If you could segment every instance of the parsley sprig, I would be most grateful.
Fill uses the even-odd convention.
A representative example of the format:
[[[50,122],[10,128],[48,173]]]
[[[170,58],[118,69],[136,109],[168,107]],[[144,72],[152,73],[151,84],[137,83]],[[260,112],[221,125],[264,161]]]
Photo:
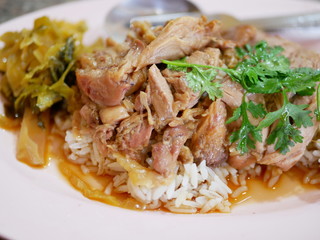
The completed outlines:
[[[252,102],[247,103],[244,96],[241,106],[234,111],[233,115],[226,123],[230,123],[240,118],[242,119],[242,123],[239,129],[235,130],[231,135],[230,140],[231,143],[237,142],[237,150],[243,153],[248,152],[250,148],[255,148],[255,141],[261,141],[261,130],[274,124],[274,127],[267,139],[267,144],[275,144],[275,150],[279,150],[282,154],[286,154],[294,144],[304,141],[299,128],[313,126],[311,111],[307,110],[308,105],[297,105],[290,103],[287,94],[290,92],[302,96],[310,96],[315,92],[317,83],[320,81],[320,71],[309,68],[291,68],[289,59],[282,55],[283,48],[279,46],[273,47],[269,46],[266,41],[261,41],[254,46],[246,45],[242,48],[236,49],[238,55],[239,61],[235,68],[231,69],[212,66],[193,64],[186,63],[185,58],[180,60],[172,61],[163,60],[169,69],[185,72],[188,85],[193,91],[200,92],[207,92],[209,97],[213,100],[222,96],[219,83],[213,80],[217,74],[217,70],[221,70],[227,73],[232,79],[240,84],[244,89],[245,93],[254,93],[269,94],[282,93],[283,101],[283,105],[276,111],[267,113],[261,104],[256,105]],[[317,108],[315,112],[318,121],[320,118],[320,83],[317,88]],[[248,116],[248,110],[256,118],[262,118],[261,122],[256,126],[252,125]]]

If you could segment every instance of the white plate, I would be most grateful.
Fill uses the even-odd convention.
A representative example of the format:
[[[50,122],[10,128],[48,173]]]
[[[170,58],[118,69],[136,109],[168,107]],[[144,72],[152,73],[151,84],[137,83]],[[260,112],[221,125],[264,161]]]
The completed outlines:
[[[320,239],[320,235],[318,225],[320,209],[320,192],[314,192],[298,196],[234,207],[232,214],[181,215],[159,212],[142,212],[127,210],[106,205],[99,202],[88,200],[70,186],[60,175],[53,166],[41,170],[33,169],[15,160],[15,135],[0,129],[0,231],[0,235],[12,239],[142,239],[239,239]],[[73,21],[82,19],[86,20],[90,28],[87,38],[88,42],[99,35],[106,35],[103,23],[106,14],[118,0],[86,1],[69,3],[35,12],[12,20],[0,26],[0,34],[6,31],[19,30],[24,27],[31,27],[34,19],[40,16],[46,15],[58,19],[65,19]],[[278,1],[271,0],[267,1],[236,1],[226,0],[213,3],[205,0],[196,2],[207,13],[214,11],[230,13],[239,18],[275,15],[320,10],[320,6],[314,2]],[[320,36],[313,33],[312,38],[316,39]],[[310,46],[314,48],[317,44]]]

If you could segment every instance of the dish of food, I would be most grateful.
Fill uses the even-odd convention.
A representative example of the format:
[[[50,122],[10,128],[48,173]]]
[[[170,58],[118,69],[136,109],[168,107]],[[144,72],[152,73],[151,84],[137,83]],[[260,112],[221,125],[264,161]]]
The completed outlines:
[[[85,220],[90,231],[103,219],[114,228],[109,232],[114,237],[124,224],[113,220],[125,221],[127,225],[136,218],[151,228],[137,233],[146,237],[161,225],[167,226],[178,219],[187,225],[178,227],[169,234],[179,236],[195,218],[198,222],[193,231],[209,225],[210,220],[217,224],[230,223],[234,229],[240,230],[239,221],[244,221],[254,213],[257,219],[276,216],[296,224],[295,220],[290,219],[290,214],[299,214],[301,218],[308,219],[316,216],[315,211],[319,207],[317,122],[318,108],[317,100],[318,54],[280,38],[266,35],[248,25],[222,33],[219,29],[219,22],[187,17],[175,20],[165,26],[152,29],[145,23],[136,23],[125,44],[120,44],[108,39],[103,49],[98,42],[87,49],[80,44],[84,28],[82,23],[71,24],[51,22],[49,18],[41,17],[35,23],[33,35],[26,31],[19,36],[6,35],[4,58],[8,59],[1,67],[6,74],[2,80],[2,91],[6,96],[6,107],[17,116],[24,114],[18,141],[10,133],[3,131],[0,138],[7,140],[0,152],[5,156],[1,177],[15,179],[12,184],[2,183],[7,194],[2,198],[5,216],[1,219],[4,236],[18,237],[27,232],[14,229],[13,222],[19,214],[19,226],[23,226],[33,214],[38,222],[44,213],[49,222],[40,224],[45,230],[47,223],[59,227],[59,218],[68,218],[68,228],[57,232],[57,236],[86,236],[75,230],[74,221],[80,224],[82,214],[90,216]],[[106,35],[102,24],[106,11],[101,10],[104,2],[79,3],[79,13],[66,20],[71,21],[87,20],[91,42],[100,35]],[[26,16],[25,27],[32,28],[33,21],[42,15],[62,19],[61,12],[71,10],[73,3]],[[136,210],[154,210],[147,212],[129,211],[86,199],[66,184],[66,179],[86,197],[108,204]],[[2,25],[1,32],[16,30],[20,18]],[[28,64],[8,55],[16,52],[17,41]],[[45,167],[49,158],[49,166],[39,170],[31,169],[15,160],[15,151],[19,160],[35,167]],[[48,139],[48,111],[50,107],[54,123]],[[173,215],[162,211],[178,213],[210,213],[205,215]],[[262,182],[272,189],[257,193],[260,186]],[[251,197],[259,202],[237,205]],[[29,233],[30,238],[46,233],[42,231]],[[42,145],[47,139],[51,144],[46,152]],[[72,38],[64,37],[62,43],[58,37],[73,32]],[[30,84],[22,86],[17,80],[21,77]],[[5,68],[11,65],[17,70],[11,72]],[[7,143],[18,148],[8,151]],[[231,201],[234,207],[229,214],[219,214],[230,211]],[[99,230],[95,235],[101,237],[103,232]],[[6,127],[16,127],[13,121]],[[209,232],[203,231],[201,236],[208,236]],[[172,32],[180,37],[178,43]],[[79,63],[75,62],[74,56],[79,56]],[[96,17],[98,8],[102,17]],[[23,64],[33,70],[24,70]],[[33,69],[37,61],[42,64]],[[303,228],[311,229],[313,223]],[[315,232],[309,231],[310,236],[315,236]],[[46,45],[50,40],[54,47]],[[33,50],[33,58],[27,54]],[[15,208],[11,217],[8,212]],[[310,184],[305,187],[300,181]],[[164,237],[166,233],[161,233],[158,237]],[[256,177],[261,183],[254,183]],[[262,227],[256,222],[256,229]],[[133,230],[137,224],[128,227]],[[284,184],[287,188],[279,191]],[[74,88],[76,83],[80,91]],[[40,47],[35,49],[33,43]]]

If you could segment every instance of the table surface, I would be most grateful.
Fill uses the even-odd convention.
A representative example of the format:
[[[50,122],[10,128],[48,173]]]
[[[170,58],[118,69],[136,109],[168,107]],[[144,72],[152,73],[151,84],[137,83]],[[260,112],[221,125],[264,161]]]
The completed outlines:
[[[74,1],[76,0],[0,0],[0,23],[2,23],[13,18],[20,16],[27,13],[47,7],[59,4],[61,3]]]

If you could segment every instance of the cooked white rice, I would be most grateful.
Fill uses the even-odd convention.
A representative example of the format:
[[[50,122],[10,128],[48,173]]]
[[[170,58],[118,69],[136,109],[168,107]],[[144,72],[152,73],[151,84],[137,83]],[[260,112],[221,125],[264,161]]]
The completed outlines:
[[[223,212],[229,212],[230,208],[229,195],[233,192],[227,185],[227,176],[237,174],[236,170],[227,165],[213,170],[207,166],[204,160],[197,166],[195,163],[181,164],[177,170],[176,176],[171,183],[165,186],[150,188],[134,185],[128,176],[127,172],[116,162],[105,159],[103,161],[103,171],[114,176],[112,184],[108,185],[105,190],[105,194],[110,194],[114,191],[119,192],[128,192],[133,197],[139,201],[146,204],[148,209],[157,208],[162,205],[173,212],[195,213],[196,211],[205,212],[216,210]],[[100,157],[96,149],[88,131],[82,130],[75,134],[70,130],[66,132],[66,149],[69,149],[68,159],[73,163],[80,164],[83,172],[86,173],[100,169],[99,165],[102,161],[99,160]],[[237,179],[235,175],[232,179]]]
[[[104,190],[104,194],[110,194],[114,191],[118,193],[129,193],[132,197],[145,204],[148,209],[155,209],[163,206],[172,212],[181,213],[194,213],[199,212],[204,213],[214,211],[229,212],[231,203],[229,201],[229,197],[236,198],[248,190],[246,183],[248,177],[255,177],[263,175],[263,180],[267,183],[268,187],[273,187],[277,182],[283,172],[278,168],[269,165],[263,173],[261,166],[253,164],[246,168],[238,171],[227,164],[223,166],[213,169],[207,166],[204,160],[198,166],[194,163],[181,164],[178,166],[175,178],[167,185],[158,187],[150,188],[143,186],[134,185],[128,175],[127,171],[118,163],[114,160],[104,159],[101,157],[97,148],[93,142],[89,132],[85,129],[74,132],[71,130],[66,131],[65,142],[66,140],[65,148],[68,153],[68,158],[71,162],[82,165],[81,168],[84,173],[93,172],[100,174],[104,173],[113,176],[113,180]],[[320,154],[320,142],[315,144],[316,150],[307,151],[298,166],[306,169],[305,183],[315,184],[320,183],[320,177],[318,165],[313,171],[309,169],[315,162],[318,163]],[[233,191],[227,186],[227,179],[238,187]]]

